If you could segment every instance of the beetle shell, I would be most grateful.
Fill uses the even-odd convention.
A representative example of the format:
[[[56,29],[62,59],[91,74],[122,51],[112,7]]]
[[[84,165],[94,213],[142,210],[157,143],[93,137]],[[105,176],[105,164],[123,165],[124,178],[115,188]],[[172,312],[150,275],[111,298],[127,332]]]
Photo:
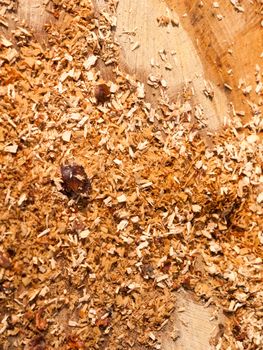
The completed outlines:
[[[76,195],[87,196],[91,190],[91,184],[89,179],[82,165],[73,164],[71,165],[65,165],[61,166],[61,175],[63,182],[62,186],[66,193],[70,195]]]
[[[94,94],[97,101],[97,103],[103,103],[110,99],[110,91],[109,87],[105,84],[100,84],[95,87]]]

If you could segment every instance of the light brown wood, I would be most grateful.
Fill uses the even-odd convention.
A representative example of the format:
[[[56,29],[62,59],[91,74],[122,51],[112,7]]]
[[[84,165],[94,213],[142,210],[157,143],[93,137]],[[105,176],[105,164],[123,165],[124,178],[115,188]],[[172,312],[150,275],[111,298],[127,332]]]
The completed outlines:
[[[167,4],[179,15],[182,20],[182,24],[190,37],[198,53],[205,68],[205,76],[212,80],[214,84],[223,87],[225,82],[232,87],[232,92],[226,89],[225,92],[229,102],[232,102],[236,110],[244,110],[248,116],[251,110],[249,103],[259,102],[259,97],[255,92],[256,81],[255,78],[255,69],[256,65],[262,68],[263,36],[263,28],[261,24],[263,9],[263,2],[260,0],[241,2],[245,12],[238,12],[230,1],[217,1],[219,8],[213,7],[214,1],[210,0],[206,1],[166,0]],[[253,86],[250,96],[245,96],[238,87],[241,79],[245,81],[246,85]],[[222,20],[218,20],[217,15],[222,16]],[[199,7],[201,2],[203,6]]]
[[[43,31],[44,26],[47,22],[52,20],[52,16],[45,10],[44,0],[36,0],[33,2],[30,0],[24,0],[18,2],[18,18],[28,24],[32,28],[34,29],[34,34],[35,32],[38,36],[40,33],[40,35],[44,34],[44,29]]]
[[[190,350],[194,349],[199,350],[212,350],[212,346],[210,342],[211,337],[216,337],[221,323],[224,324],[226,321],[221,313],[216,312],[217,318],[213,318],[214,308],[212,307],[207,308],[203,305],[195,301],[193,295],[184,291],[177,293],[177,299],[176,308],[171,320],[167,328],[161,335],[161,341],[164,350]]]
[[[194,96],[194,102],[201,105],[208,120],[208,124],[211,129],[217,129],[223,119],[227,114],[227,100],[223,92],[212,81],[205,77],[205,72],[200,58],[188,34],[182,26],[181,21],[177,14],[168,7],[164,1],[156,0],[146,0],[142,1],[124,0],[119,2],[117,10],[117,20],[116,38],[122,49],[122,63],[124,69],[146,83],[149,75],[152,74],[161,77],[167,81],[168,87],[168,95],[172,101],[176,99],[177,93],[181,91],[183,87],[187,87],[193,90]],[[159,26],[157,20],[161,16],[168,16],[180,24],[174,27],[171,23],[166,27]],[[211,85],[215,96],[212,101],[206,97],[203,91],[206,85]],[[152,103],[158,98],[158,93],[151,88],[147,88],[148,97]],[[162,50],[167,53],[167,61],[165,62],[161,59],[159,51]],[[151,62],[152,58],[160,67],[152,67]],[[172,66],[171,70],[165,68],[168,62]],[[136,42],[140,45],[137,49],[132,50]]]
[[[160,98],[159,91],[146,86],[149,74],[155,74],[166,80],[168,85],[167,93],[171,101],[176,100],[177,95],[185,85],[194,90],[194,103],[201,105],[208,118],[210,129],[217,129],[228,112],[228,104],[232,100],[239,108],[249,110],[243,96],[235,89],[230,95],[225,92],[222,86],[225,81],[235,88],[240,77],[244,77],[250,84],[254,78],[251,73],[259,59],[263,37],[257,27],[259,17],[254,15],[257,8],[260,12],[260,3],[249,8],[247,13],[241,18],[226,1],[221,1],[224,21],[220,22],[211,16],[212,1],[207,1],[205,11],[201,14],[198,5],[199,1],[193,1],[167,0],[167,3],[161,0],[120,0],[117,10],[117,17],[116,40],[120,43],[121,51],[121,64],[123,69],[145,83],[147,96],[150,102],[154,104],[156,99]],[[213,309],[205,308],[201,303],[197,303],[190,294],[179,293],[176,309],[172,320],[161,334],[163,349],[168,350],[210,350],[210,339],[218,329],[218,325],[222,320],[210,322]],[[45,23],[54,20],[53,16],[45,11],[43,0],[24,0],[19,2],[18,11],[18,17],[33,29],[35,36],[42,40],[44,36],[43,28]],[[179,26],[158,27],[157,18],[163,15],[168,16],[178,22]],[[205,84],[210,85],[215,93],[212,101],[204,95]],[[159,52],[164,49],[167,54],[167,62],[162,61]],[[99,9],[106,5],[104,1],[98,0],[97,5]],[[171,337],[176,330],[179,337],[175,342]],[[160,68],[151,66],[152,59],[159,64]],[[165,68],[165,63],[171,63],[172,70]],[[244,47],[249,48],[249,55],[244,54]],[[234,55],[229,55],[228,51],[231,47]],[[233,75],[228,73],[229,69],[233,69]],[[138,48],[132,49],[137,41]],[[184,312],[179,312],[182,307],[186,308]],[[186,11],[187,17],[182,16]]]

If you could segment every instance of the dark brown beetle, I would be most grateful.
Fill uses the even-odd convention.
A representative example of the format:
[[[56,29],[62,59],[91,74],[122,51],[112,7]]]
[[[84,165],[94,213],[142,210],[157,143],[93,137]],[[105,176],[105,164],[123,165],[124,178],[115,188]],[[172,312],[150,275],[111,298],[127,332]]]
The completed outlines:
[[[94,94],[97,101],[97,103],[103,103],[110,99],[110,88],[105,84],[100,84],[96,86],[94,90]]]
[[[61,174],[63,182],[62,184],[63,188],[63,189],[67,195],[72,196],[76,196],[87,197],[89,194],[91,190],[91,183],[83,167],[83,166],[75,164],[61,166]]]

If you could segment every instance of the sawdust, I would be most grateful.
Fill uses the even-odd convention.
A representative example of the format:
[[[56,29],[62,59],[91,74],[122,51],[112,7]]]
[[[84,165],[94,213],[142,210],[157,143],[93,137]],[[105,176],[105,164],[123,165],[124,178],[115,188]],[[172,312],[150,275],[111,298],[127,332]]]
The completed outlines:
[[[46,26],[49,48],[41,47],[28,28],[19,24],[11,39],[1,38],[0,85],[1,215],[0,266],[0,294],[1,312],[0,341],[4,349],[138,349],[142,346],[155,349],[162,348],[159,333],[166,325],[175,307],[175,292],[180,288],[191,290],[208,304],[220,306],[231,321],[229,328],[223,328],[211,341],[216,349],[258,349],[262,341],[262,181],[262,145],[259,134],[262,130],[262,119],[258,111],[252,111],[250,122],[244,127],[238,117],[225,121],[225,130],[219,135],[211,135],[212,146],[208,147],[200,135],[207,126],[207,116],[183,92],[173,104],[162,98],[156,109],[145,99],[143,84],[120,70],[118,66],[119,48],[112,36],[115,23],[115,2],[111,2],[110,11],[96,14],[90,1],[53,1],[55,12],[67,19],[60,24]],[[116,81],[103,81],[97,66],[98,59],[111,66]],[[104,99],[98,98],[97,86],[109,86]],[[10,49],[16,50],[10,57]],[[200,271],[200,259],[204,268]]]

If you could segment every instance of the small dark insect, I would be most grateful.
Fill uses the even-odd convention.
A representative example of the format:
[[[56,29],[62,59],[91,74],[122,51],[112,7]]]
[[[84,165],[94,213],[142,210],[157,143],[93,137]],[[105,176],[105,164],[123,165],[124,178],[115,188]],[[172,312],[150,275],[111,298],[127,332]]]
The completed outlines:
[[[103,103],[110,99],[110,91],[109,87],[105,84],[100,84],[96,86],[94,90],[94,94],[97,101],[97,103]]]
[[[61,166],[61,174],[63,182],[62,185],[65,192],[68,196],[76,196],[87,197],[89,193],[91,190],[91,183],[82,165],[73,164],[71,165],[65,165]]]

